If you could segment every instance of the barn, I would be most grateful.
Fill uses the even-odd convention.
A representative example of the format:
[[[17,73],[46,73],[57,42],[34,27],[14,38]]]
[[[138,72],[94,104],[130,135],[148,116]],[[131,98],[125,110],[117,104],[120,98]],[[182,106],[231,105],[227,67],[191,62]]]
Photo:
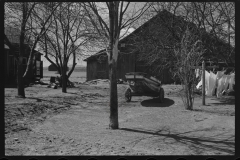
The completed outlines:
[[[11,27],[12,26],[8,26],[4,28],[5,34],[13,47],[13,51],[10,51],[9,46],[8,47],[5,41],[4,42],[4,51],[5,65],[4,70],[5,86],[10,85],[16,85],[17,83],[17,62],[14,55],[17,54],[18,56],[19,52],[19,47],[20,33],[19,29]],[[33,82],[42,78],[43,76],[43,68],[41,58],[42,53],[38,52],[39,51],[34,50],[33,55],[34,53],[33,60],[33,67],[30,73],[29,79],[26,81],[30,82]],[[30,52],[30,48],[29,44],[25,43],[24,45],[25,49],[25,53],[23,56],[23,71],[25,71],[27,66],[27,63]]]
[[[154,66],[147,65],[144,61],[139,59],[139,56],[141,56],[141,48],[139,47],[140,43],[136,43],[139,37],[143,39],[148,37],[150,35],[157,35],[158,39],[162,43],[166,50],[172,47],[175,43],[180,41],[180,38],[177,42],[174,34],[184,34],[177,29],[184,28],[187,24],[193,28],[196,27],[195,24],[188,22],[184,21],[180,16],[175,16],[171,13],[165,10],[164,10],[158,14],[145,23],[130,34],[119,41],[119,55],[117,65],[117,79],[125,79],[125,74],[129,72],[144,72],[157,77],[164,84],[170,84],[174,82],[169,68],[166,68],[159,73],[157,73],[153,70]],[[87,63],[87,81],[97,79],[108,79],[109,75],[106,50],[103,49],[95,54],[85,59]],[[203,58],[214,60],[221,60],[221,55],[223,59],[223,53],[227,52],[229,47],[222,41],[212,37],[207,31],[200,30],[204,32],[204,36],[203,40],[205,44],[208,49]],[[216,41],[216,46],[212,47],[206,45],[213,44],[208,41]],[[177,24],[179,27],[170,28],[173,23]],[[220,49],[219,47],[224,47]],[[171,18],[174,17],[174,20]]]

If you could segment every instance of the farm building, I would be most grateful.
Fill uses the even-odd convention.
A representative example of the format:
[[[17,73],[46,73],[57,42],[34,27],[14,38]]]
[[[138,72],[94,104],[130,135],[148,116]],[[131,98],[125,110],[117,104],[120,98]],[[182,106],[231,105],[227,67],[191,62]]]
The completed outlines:
[[[191,29],[192,28],[196,28],[195,24],[185,21],[181,16],[175,16],[171,13],[165,10],[164,10],[158,14],[145,23],[130,34],[119,41],[119,54],[117,68],[117,79],[125,79],[125,74],[129,72],[144,72],[156,77],[160,80],[165,84],[169,84],[174,82],[169,68],[166,68],[160,72],[156,72],[153,68],[157,68],[153,65],[148,65],[144,60],[139,58],[143,52],[150,53],[151,47],[144,47],[144,40],[149,40],[151,36],[152,43],[157,42],[162,44],[164,50],[169,51],[167,50],[172,49],[175,44],[181,41],[181,38],[187,26]],[[103,49],[95,54],[85,59],[87,63],[87,81],[95,79],[108,79],[109,75],[108,67],[106,50]],[[204,59],[210,59],[216,61],[222,61],[224,58],[224,53],[228,52],[229,46],[224,42],[212,36],[208,33],[205,30],[201,29],[202,40],[207,50],[204,55]]]
[[[4,72],[5,81],[5,85],[16,85],[17,83],[17,62],[14,55],[17,54],[18,56],[19,52],[19,48],[20,32],[17,28],[10,27],[12,26],[8,26],[4,28],[5,34],[13,47],[13,48],[12,52],[9,47],[4,40],[4,46],[5,68]],[[33,82],[42,78],[43,76],[43,68],[42,64],[41,57],[42,54],[39,52],[34,50],[33,63],[33,67],[31,71],[30,72],[30,79],[26,81],[30,82]],[[25,43],[25,53],[23,56],[23,71],[25,72],[27,65],[28,58],[30,53],[30,48],[29,44]]]
[[[56,67],[52,64],[51,63],[48,67],[48,71],[58,71]],[[67,67],[67,72],[69,69],[69,67]]]

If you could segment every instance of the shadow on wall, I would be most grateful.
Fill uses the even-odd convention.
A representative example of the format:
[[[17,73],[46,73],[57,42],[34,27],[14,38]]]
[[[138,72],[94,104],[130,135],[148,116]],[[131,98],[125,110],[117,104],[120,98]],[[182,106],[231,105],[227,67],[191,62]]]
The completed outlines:
[[[160,103],[158,98],[155,98],[151,99],[145,100],[141,102],[141,105],[145,107],[168,107],[174,104],[174,101],[173,100],[168,98],[164,98],[164,99],[163,103]]]

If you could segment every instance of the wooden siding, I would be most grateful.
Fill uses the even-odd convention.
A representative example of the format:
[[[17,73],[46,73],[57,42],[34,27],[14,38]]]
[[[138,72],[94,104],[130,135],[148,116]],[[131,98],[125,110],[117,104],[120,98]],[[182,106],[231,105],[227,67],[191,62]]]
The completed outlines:
[[[97,79],[108,79],[109,75],[108,76],[109,71],[108,73],[108,67],[107,58],[103,58],[105,59],[102,61],[97,61]]]
[[[129,72],[134,72],[135,70],[135,54],[120,54],[118,59],[117,70],[117,78],[120,79],[124,79],[125,81],[125,74]]]
[[[97,79],[97,61],[95,60],[90,60],[92,61],[88,61],[87,64],[87,81],[95,79]]]
[[[5,49],[4,51],[5,57],[5,70],[4,75],[5,81],[5,85],[9,85],[16,84],[17,68],[17,64],[14,56],[13,53],[8,50]],[[42,64],[41,58],[41,54],[34,54],[33,61],[33,67],[31,71],[30,69],[30,74],[29,79],[26,79],[26,82],[32,82],[34,81],[36,77],[35,78],[36,73],[35,68],[35,61],[37,60],[41,62]],[[27,66],[27,62],[29,53],[30,50],[26,50],[28,49],[24,50],[26,51],[23,57],[23,73],[24,75]],[[18,50],[18,46],[17,44],[13,44],[14,47],[16,47],[14,52],[16,52],[16,54],[19,54],[17,48]],[[43,68],[41,64],[40,71],[41,73],[40,78],[42,78],[42,70]]]
[[[156,75],[154,72],[153,73],[149,67],[145,66],[143,62],[140,62],[136,60],[136,53],[126,54],[126,51],[125,54],[120,54],[118,58],[117,67],[117,79],[121,79],[126,80],[125,78],[125,74],[131,72],[144,72],[150,74],[151,76],[155,76]],[[109,75],[108,63],[107,62],[107,57],[104,57],[106,58],[102,61],[98,61],[98,58],[97,58],[90,60],[87,61],[87,81],[93,80],[96,79],[108,79]],[[160,76],[157,76],[158,79],[162,81],[162,83],[167,84],[173,83],[174,82],[169,71],[170,70],[165,69],[161,74],[160,72]]]
[[[95,79],[108,79],[109,77],[109,70],[108,66],[107,57],[105,57],[105,59],[99,63],[98,58],[97,58],[90,60],[87,61],[87,81]],[[117,78],[120,79],[125,79],[125,74],[129,72],[134,72],[135,70],[135,55],[133,54],[120,54],[118,58],[117,67]]]

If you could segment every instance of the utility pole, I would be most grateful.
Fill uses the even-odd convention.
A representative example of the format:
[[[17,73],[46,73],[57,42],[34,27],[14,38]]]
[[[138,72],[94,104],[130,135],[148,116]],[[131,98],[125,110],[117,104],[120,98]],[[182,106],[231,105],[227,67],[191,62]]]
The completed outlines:
[[[202,66],[202,105],[205,105],[205,63],[203,59]]]

